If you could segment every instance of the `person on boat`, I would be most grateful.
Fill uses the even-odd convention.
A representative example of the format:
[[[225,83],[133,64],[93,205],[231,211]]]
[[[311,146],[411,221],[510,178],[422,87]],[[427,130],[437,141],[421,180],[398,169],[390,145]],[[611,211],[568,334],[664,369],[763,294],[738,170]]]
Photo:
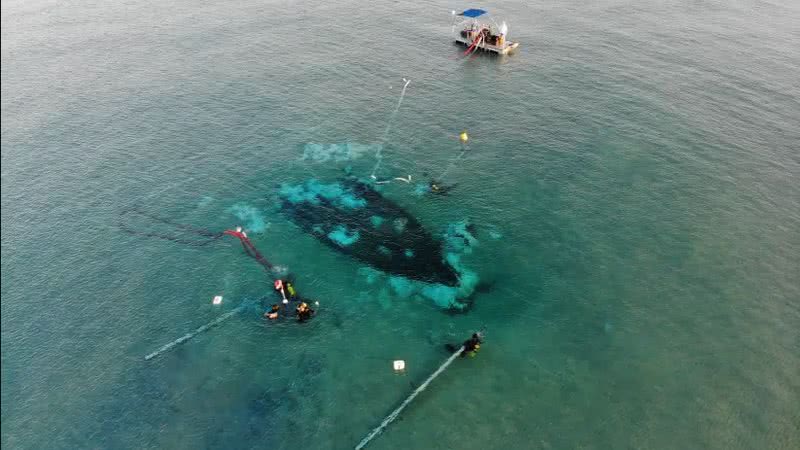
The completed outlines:
[[[279,316],[279,312],[281,307],[277,304],[273,304],[270,311],[266,312],[264,316],[271,320],[276,320]]]
[[[298,321],[303,322],[309,319],[313,315],[315,311],[309,307],[307,303],[301,302],[298,306],[296,310],[297,311]]]

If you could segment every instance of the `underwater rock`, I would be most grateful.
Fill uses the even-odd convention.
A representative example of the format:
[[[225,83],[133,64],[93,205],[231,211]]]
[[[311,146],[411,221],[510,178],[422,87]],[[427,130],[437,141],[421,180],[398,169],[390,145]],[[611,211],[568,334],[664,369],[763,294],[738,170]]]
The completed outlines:
[[[442,242],[436,239],[412,216],[398,205],[384,197],[370,186],[364,183],[351,179],[325,184],[313,179],[296,185],[281,184],[278,195],[281,202],[281,210],[298,226],[332,248],[387,273],[425,282],[454,286],[459,282],[458,273],[446,259],[442,249]]]

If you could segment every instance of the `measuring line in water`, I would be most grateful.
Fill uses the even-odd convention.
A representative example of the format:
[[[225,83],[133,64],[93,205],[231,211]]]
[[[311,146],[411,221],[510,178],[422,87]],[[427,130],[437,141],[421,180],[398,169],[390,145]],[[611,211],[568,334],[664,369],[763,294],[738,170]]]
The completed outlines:
[[[224,321],[243,310],[245,306],[241,305],[220,316],[214,320],[175,340],[165,345],[144,357],[145,361],[155,358],[181,344],[191,339],[197,335],[208,330]],[[221,233],[213,233],[212,236],[216,238],[226,235],[230,235],[239,239],[246,252],[258,262],[269,272],[277,273],[280,269],[268,261],[256,248],[244,232],[238,229],[236,230],[227,230]],[[185,229],[191,229],[187,226],[180,226]]]
[[[463,157],[467,150],[466,144],[462,144],[462,151],[445,169],[436,179],[437,181],[441,182],[443,178],[462,157]]]
[[[384,430],[389,424],[395,420],[407,405],[411,403],[418,394],[425,390],[430,383],[440,374],[458,357],[466,347],[462,346],[454,353],[430,376],[410,395],[403,401],[403,403],[385,418],[380,425],[372,430],[355,448],[355,450],[360,450],[366,447],[367,444]]]
[[[193,331],[163,346],[157,350],[143,357],[146,361],[155,358],[177,346],[191,339],[202,332],[206,331],[231,317],[244,309],[244,305],[241,305],[236,308],[220,316],[214,320],[206,324],[199,327]]]
[[[403,78],[404,84],[400,97],[395,109],[390,116],[389,120],[378,149],[375,156],[377,160],[370,177],[375,178],[376,171],[377,171],[381,163],[382,159],[381,153],[387,139],[392,126],[396,115],[401,105],[408,85],[412,81],[409,79]]]

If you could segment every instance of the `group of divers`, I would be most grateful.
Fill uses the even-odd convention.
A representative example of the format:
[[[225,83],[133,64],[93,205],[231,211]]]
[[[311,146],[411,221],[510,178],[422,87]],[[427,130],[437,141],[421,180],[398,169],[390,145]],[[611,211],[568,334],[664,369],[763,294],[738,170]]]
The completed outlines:
[[[295,309],[295,314],[299,322],[305,322],[315,314],[315,310],[311,308],[308,304],[299,297],[291,281],[281,279],[277,279],[274,283],[275,291],[279,292],[281,297],[281,303],[273,304],[270,310],[264,313],[264,317],[270,320],[277,320],[283,315],[289,314],[282,311],[289,310],[290,301],[297,301],[298,303]]]
[[[283,279],[278,279],[274,281],[274,288],[276,292],[280,294],[281,302],[273,304],[269,310],[264,313],[264,317],[272,321],[279,320],[282,316],[289,315],[290,307],[293,301],[298,303],[295,309],[295,315],[298,322],[305,322],[315,315],[316,311],[309,306],[298,294],[291,281]],[[474,357],[480,349],[483,339],[482,332],[476,332],[462,344],[461,357]],[[461,348],[452,344],[446,344],[447,351],[455,352]],[[316,306],[320,302],[315,302]]]

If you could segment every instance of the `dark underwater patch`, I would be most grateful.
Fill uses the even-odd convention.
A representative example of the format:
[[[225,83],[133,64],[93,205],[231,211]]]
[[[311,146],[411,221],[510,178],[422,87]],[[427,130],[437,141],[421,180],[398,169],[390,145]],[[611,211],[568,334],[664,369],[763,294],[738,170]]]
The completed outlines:
[[[459,282],[458,274],[451,264],[447,262],[442,249],[443,243],[435,238],[408,212],[366,184],[353,180],[338,181],[325,184],[313,179],[296,185],[283,184],[279,190],[282,211],[298,226],[335,250],[348,255],[386,273],[426,282],[454,286]]]

